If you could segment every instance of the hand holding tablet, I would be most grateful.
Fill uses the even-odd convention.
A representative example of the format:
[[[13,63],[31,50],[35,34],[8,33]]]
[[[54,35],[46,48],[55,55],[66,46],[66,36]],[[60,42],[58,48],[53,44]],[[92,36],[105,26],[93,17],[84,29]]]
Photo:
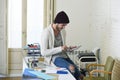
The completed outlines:
[[[81,45],[77,46],[72,46],[71,48],[71,46],[66,50],[69,52],[79,49],[81,46]]]

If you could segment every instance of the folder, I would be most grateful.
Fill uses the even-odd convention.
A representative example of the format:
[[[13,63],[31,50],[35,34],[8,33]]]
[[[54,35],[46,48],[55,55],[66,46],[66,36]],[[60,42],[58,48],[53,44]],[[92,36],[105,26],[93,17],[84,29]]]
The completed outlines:
[[[27,68],[24,70],[23,77],[26,78],[39,78],[39,80],[57,80],[58,79],[58,75],[57,77],[53,75],[40,72],[41,71],[36,71],[32,69]]]
[[[68,72],[67,71],[59,70],[58,69],[57,74],[68,74]]]
[[[30,71],[34,71],[34,70],[29,68],[25,68],[23,75],[23,77],[31,77],[36,78],[37,76],[36,75],[29,72]]]
[[[41,78],[47,80],[51,80],[55,79],[55,77],[47,74],[45,73],[43,73],[39,71],[29,71],[31,74],[35,75],[39,78]]]

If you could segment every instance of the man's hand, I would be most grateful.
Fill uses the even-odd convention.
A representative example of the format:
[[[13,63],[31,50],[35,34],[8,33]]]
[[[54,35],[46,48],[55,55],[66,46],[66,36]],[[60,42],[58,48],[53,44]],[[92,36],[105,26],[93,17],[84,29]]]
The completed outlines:
[[[71,52],[78,49],[82,46],[81,45],[79,46],[71,46],[66,50]]]
[[[68,51],[72,52],[74,48],[77,48],[77,46],[69,46],[67,50]]]
[[[68,49],[69,48],[65,45],[63,46],[62,47],[62,51],[67,51]]]

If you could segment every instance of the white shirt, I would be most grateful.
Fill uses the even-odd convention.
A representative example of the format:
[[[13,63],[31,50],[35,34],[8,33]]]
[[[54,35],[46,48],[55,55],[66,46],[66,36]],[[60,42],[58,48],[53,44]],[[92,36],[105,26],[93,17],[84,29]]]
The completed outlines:
[[[62,47],[61,46],[59,47],[55,47],[54,49],[54,42],[55,38],[53,29],[51,25],[45,29],[44,30],[42,33],[41,38],[40,47],[41,45],[41,54],[45,57],[45,61],[49,64],[50,64],[52,56],[52,55],[56,54],[60,54],[58,53],[62,52]],[[65,40],[66,34],[65,29],[62,29],[60,33],[61,33],[61,34],[63,45],[65,45]]]

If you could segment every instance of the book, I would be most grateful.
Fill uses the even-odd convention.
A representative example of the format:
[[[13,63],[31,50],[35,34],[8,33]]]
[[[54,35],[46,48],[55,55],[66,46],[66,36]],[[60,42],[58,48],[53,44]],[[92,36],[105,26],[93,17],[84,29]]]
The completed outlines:
[[[58,69],[57,74],[68,74],[68,72],[67,71],[59,70]]]

